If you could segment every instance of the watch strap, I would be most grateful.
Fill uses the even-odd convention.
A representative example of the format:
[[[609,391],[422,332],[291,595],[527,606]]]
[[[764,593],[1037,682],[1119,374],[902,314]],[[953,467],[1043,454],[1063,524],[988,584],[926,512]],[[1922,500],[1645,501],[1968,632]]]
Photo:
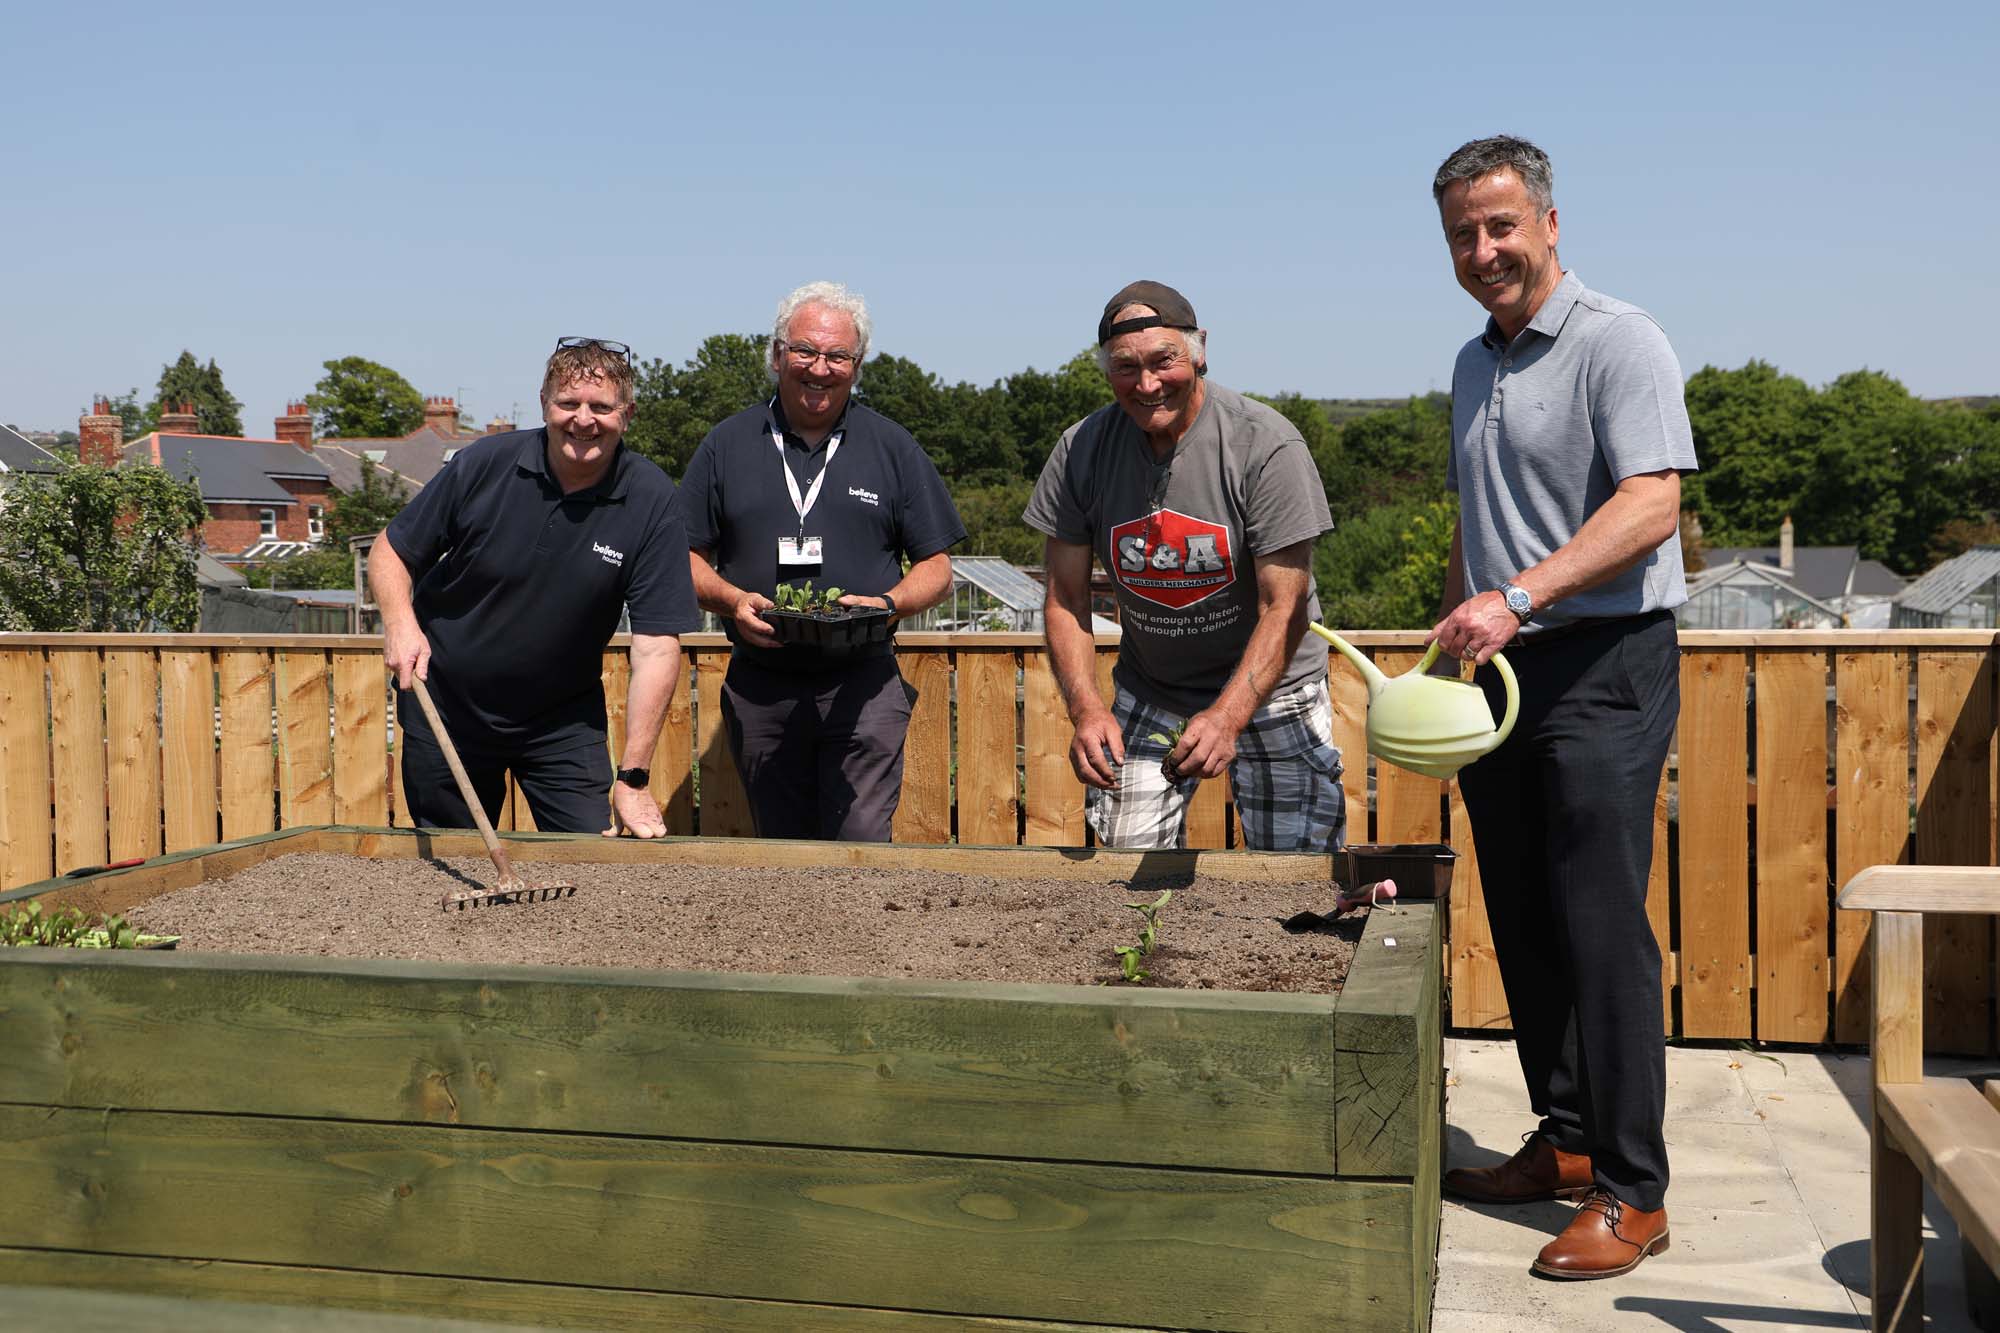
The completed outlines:
[[[893,598],[889,593],[886,592],[879,595],[891,615],[895,616],[897,612],[896,604]]]
[[[634,767],[636,768],[622,768],[616,771],[616,780],[631,788],[643,790],[650,785],[650,769]]]

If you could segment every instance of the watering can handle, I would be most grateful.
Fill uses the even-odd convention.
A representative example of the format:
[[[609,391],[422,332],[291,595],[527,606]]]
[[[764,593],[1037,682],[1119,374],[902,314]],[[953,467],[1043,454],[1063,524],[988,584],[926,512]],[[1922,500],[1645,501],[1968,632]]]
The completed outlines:
[[[1489,752],[1505,741],[1517,720],[1519,701],[1516,677],[1503,653],[1496,651],[1489,660],[1497,669],[1502,679],[1506,695],[1506,705],[1503,716],[1485,752]],[[1414,671],[1419,675],[1427,672],[1440,654],[1440,644],[1433,639]]]

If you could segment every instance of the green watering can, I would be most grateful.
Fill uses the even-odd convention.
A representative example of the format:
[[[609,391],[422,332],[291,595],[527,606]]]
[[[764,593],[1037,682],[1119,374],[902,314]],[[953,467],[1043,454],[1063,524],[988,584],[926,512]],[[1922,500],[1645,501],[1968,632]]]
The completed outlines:
[[[1502,676],[1507,698],[1504,716],[1496,729],[1483,690],[1469,682],[1425,674],[1439,654],[1439,645],[1433,641],[1419,663],[1408,672],[1392,680],[1341,637],[1316,622],[1309,626],[1358,668],[1368,688],[1369,704],[1366,732],[1369,750],[1385,761],[1421,775],[1441,780],[1453,777],[1460,768],[1496,748],[1507,738],[1516,720],[1519,700],[1516,679],[1504,656],[1497,652],[1490,660]]]

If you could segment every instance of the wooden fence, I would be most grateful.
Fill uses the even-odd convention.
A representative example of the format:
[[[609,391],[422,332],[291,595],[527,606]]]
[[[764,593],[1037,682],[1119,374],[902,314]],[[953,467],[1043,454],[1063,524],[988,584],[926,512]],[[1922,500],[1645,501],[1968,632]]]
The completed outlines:
[[[1867,1030],[1866,920],[1833,911],[1832,892],[1858,869],[1873,863],[1994,864],[1996,823],[1996,637],[1991,631],[1683,631],[1679,738],[1657,798],[1650,913],[1663,946],[1669,1030],[1685,1038],[1860,1043]],[[0,635],[0,888],[81,867],[310,823],[394,824],[401,806],[378,637]],[[908,740],[899,842],[1083,845],[1083,792],[1065,758],[1071,733],[1041,639],[1027,634],[906,634],[898,641],[901,670],[919,692]],[[1454,1026],[1469,1030],[1508,1025],[1458,786],[1362,761],[1365,690],[1356,672],[1336,656],[1333,683],[1352,841],[1450,842],[1462,853],[1449,914]],[[719,689],[729,654],[719,635],[692,635],[652,768],[672,833],[749,834],[745,800],[720,730]],[[1987,918],[1927,921],[1926,1036],[1930,1050],[1982,1054],[1995,1050],[1996,935]],[[1228,847],[1235,835],[1225,782],[1204,783],[1189,823],[1190,846]],[[1419,657],[1415,633],[1362,632],[1349,636],[1392,675]],[[621,745],[628,661],[622,641],[604,655],[613,751]],[[531,828],[524,802],[510,799],[505,826]],[[1098,645],[1107,690],[1115,639]]]

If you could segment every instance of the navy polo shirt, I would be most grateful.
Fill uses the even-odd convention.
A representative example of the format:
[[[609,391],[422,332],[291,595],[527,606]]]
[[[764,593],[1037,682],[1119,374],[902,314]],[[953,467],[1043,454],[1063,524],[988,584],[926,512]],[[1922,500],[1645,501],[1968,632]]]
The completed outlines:
[[[908,431],[862,403],[850,401],[838,426],[842,441],[828,464],[824,444],[809,448],[789,431],[776,398],[723,420],[703,440],[682,478],[681,493],[690,546],[708,553],[719,574],[740,588],[774,597],[779,581],[778,540],[799,537],[801,524],[781,467],[792,467],[802,498],[823,467],[827,477],[804,522],[804,536],[823,538],[825,558],[820,566],[787,566],[783,581],[871,596],[887,593],[902,577],[902,560],[921,561],[962,541],[967,533],[938,471]],[[788,670],[817,669],[832,660],[818,650],[798,647],[763,649],[738,642],[735,651],[761,663]],[[787,440],[783,463],[773,442],[774,429]],[[864,649],[868,654],[894,652],[891,642]],[[725,622],[725,630],[736,643],[735,625]]]
[[[565,496],[547,466],[547,430],[540,428],[488,437],[458,452],[387,527],[386,538],[413,574],[415,615],[432,648],[429,687],[455,745],[474,752],[555,753],[605,741],[606,719],[601,679],[602,653],[628,603],[635,634],[677,635],[697,628],[700,620],[688,567],[686,534],[675,485],[657,465],[621,445],[606,476],[595,486]],[[407,707],[404,725],[427,733],[419,709]]]

